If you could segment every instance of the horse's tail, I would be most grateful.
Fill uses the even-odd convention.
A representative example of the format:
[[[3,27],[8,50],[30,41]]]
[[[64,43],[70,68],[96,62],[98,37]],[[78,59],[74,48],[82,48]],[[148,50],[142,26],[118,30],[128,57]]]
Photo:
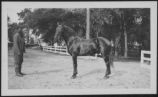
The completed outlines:
[[[114,49],[111,49],[109,57],[110,64],[113,68],[114,67],[114,63],[113,65],[114,59],[114,55],[112,50]]]
[[[111,39],[110,44],[110,49],[111,47],[110,53],[109,57],[110,55],[109,59],[110,57],[110,63],[113,68],[114,66],[113,62],[114,60],[114,50],[115,52],[114,47],[114,43]]]
[[[114,67],[113,60],[114,62],[114,58],[113,49],[114,45],[113,42],[107,39],[102,37],[98,37],[97,40],[99,49],[102,48],[104,48],[105,51],[105,46],[106,47],[108,47],[106,49],[108,49],[108,51],[106,51],[106,54],[110,55],[109,56],[109,61],[111,66]],[[99,45],[102,44],[103,44],[103,46]]]

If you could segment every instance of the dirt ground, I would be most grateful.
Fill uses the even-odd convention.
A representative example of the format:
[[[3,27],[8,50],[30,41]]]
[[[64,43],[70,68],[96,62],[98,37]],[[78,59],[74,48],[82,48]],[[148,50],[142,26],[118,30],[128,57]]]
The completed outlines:
[[[85,89],[89,88],[94,89],[105,89],[118,88],[125,89],[130,88],[128,89],[135,88],[150,88],[150,69],[140,67],[140,63],[135,61],[115,61],[114,64],[114,68],[112,68],[112,74],[110,78],[108,79],[104,79],[105,71],[106,69],[105,64],[102,58],[92,59],[80,57],[78,59],[78,77],[75,79],[71,79],[73,65],[72,64],[72,60],[71,56],[55,54],[53,53],[44,52],[36,49],[26,49],[26,52],[24,56],[24,60],[22,68],[22,72],[26,74],[24,77],[16,77],[15,75],[13,62],[14,62],[13,58],[13,54],[12,51],[9,51],[8,63],[8,88],[11,89]]]

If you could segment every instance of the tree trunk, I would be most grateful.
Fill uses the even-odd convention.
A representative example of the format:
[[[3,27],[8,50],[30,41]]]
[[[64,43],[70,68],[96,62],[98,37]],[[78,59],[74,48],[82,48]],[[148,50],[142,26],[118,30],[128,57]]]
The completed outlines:
[[[124,57],[127,58],[128,47],[127,46],[127,29],[126,28],[127,24],[126,26],[125,15],[124,17],[125,13],[124,11],[122,15],[123,19],[123,24],[122,28],[123,26],[124,39]]]
[[[118,54],[118,46],[120,41],[121,35],[120,33],[116,38],[115,41],[115,55],[117,58]]]
[[[87,21],[86,29],[87,27],[86,32],[86,39],[89,39],[90,37],[90,15],[89,8],[87,8],[87,19],[86,23]]]
[[[118,57],[118,52],[119,51],[115,50],[115,57]]]
[[[125,28],[124,31],[124,35],[125,41],[124,39],[125,43],[124,46],[125,44],[125,48],[124,51],[125,49],[124,53],[124,57],[127,58],[128,47],[127,46],[127,33]]]
[[[26,35],[26,39],[27,43],[30,43],[29,32],[27,32]]]

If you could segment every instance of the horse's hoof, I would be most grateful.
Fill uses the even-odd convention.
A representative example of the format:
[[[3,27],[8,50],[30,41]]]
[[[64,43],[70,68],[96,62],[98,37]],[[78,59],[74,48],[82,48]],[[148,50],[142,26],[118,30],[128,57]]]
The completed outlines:
[[[21,72],[20,74],[22,75],[26,75],[26,74]]]
[[[16,76],[21,77],[23,77],[23,75],[19,73],[17,73]]]
[[[75,79],[77,77],[73,75],[71,78],[71,79]]]
[[[108,76],[104,76],[104,79],[109,79],[111,77]]]

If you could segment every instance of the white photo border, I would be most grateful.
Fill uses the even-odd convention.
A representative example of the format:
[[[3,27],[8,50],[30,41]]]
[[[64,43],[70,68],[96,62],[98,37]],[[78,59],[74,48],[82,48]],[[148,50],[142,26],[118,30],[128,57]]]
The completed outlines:
[[[104,1],[96,2],[4,2],[4,1],[0,4],[2,4],[2,16],[1,20],[2,26],[1,24],[2,31],[1,29],[2,37],[2,46],[1,44],[2,50],[2,65],[1,63],[2,68],[1,70],[2,78],[1,82],[2,88],[2,95],[49,95],[72,95],[89,94],[93,95],[94,94],[155,94],[157,90],[156,91],[157,85],[157,2],[155,1],[126,1],[118,2],[120,1],[114,2],[108,2]],[[10,8],[16,8],[14,7],[22,8],[20,7],[29,8],[150,8],[151,18],[150,16],[151,23],[150,27],[151,51],[151,87],[148,89],[65,89],[67,90],[63,89],[8,89],[8,44],[7,46],[8,42],[7,21],[7,9]]]

